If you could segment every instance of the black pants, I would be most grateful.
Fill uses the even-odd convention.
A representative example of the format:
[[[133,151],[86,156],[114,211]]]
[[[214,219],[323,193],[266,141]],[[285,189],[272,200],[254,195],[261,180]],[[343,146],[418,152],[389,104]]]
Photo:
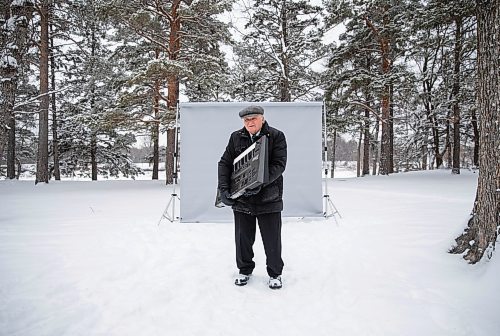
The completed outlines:
[[[281,275],[284,264],[281,255],[282,246],[281,243],[281,229],[282,225],[281,216],[281,212],[258,215],[256,216],[240,212],[234,211],[235,229],[236,255],[237,266],[241,274],[251,274],[255,266],[253,249],[253,245],[255,240],[256,228],[256,219],[258,222],[266,256],[267,271],[269,276],[274,277]]]

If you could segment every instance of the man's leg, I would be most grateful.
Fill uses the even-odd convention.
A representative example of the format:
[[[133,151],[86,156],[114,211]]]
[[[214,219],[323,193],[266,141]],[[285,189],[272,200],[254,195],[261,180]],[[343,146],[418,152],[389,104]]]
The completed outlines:
[[[256,226],[256,217],[245,213],[234,211],[235,231],[236,255],[237,266],[241,274],[250,275],[255,267],[255,263],[253,260],[254,255],[253,250],[253,245],[255,240]]]
[[[284,265],[281,255],[282,250],[281,237],[281,229],[282,225],[281,216],[281,211],[276,213],[270,213],[257,216],[262,239],[266,255],[267,272],[269,276],[275,278],[282,274],[282,270]]]

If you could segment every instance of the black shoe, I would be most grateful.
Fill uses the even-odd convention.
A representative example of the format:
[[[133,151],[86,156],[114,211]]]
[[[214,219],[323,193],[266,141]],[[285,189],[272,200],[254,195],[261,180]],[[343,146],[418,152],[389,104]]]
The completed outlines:
[[[278,277],[270,277],[268,282],[269,288],[274,289],[278,289],[282,288],[282,283],[281,276],[276,276]]]
[[[251,274],[249,275],[242,274],[238,274],[238,275],[235,279],[235,285],[240,286],[245,286],[248,282],[250,278]]]

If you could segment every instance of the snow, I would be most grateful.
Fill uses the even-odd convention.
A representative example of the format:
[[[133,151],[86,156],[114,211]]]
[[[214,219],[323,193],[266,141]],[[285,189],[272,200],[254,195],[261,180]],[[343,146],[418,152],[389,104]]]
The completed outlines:
[[[16,7],[28,6],[33,5],[33,1],[27,0],[13,0],[11,4],[11,7],[18,6]]]
[[[232,225],[207,223],[189,224],[159,220],[172,192],[172,186],[165,186],[163,181],[106,181],[94,182],[64,181],[34,186],[33,181],[0,181],[0,330],[2,335],[318,335],[441,335],[500,335],[500,262],[498,254],[492,260],[469,265],[459,256],[446,253],[454,238],[464,229],[474,198],[478,175],[465,170],[459,175],[452,175],[448,169],[373,177],[330,179],[327,188],[340,215],[327,219],[285,218],[283,230],[284,287],[279,291],[268,290],[262,242],[258,236],[255,246],[256,271],[246,287],[233,286],[235,269]]]
[[[15,58],[9,55],[4,55],[0,60],[0,68],[17,68],[18,66],[17,62]]]

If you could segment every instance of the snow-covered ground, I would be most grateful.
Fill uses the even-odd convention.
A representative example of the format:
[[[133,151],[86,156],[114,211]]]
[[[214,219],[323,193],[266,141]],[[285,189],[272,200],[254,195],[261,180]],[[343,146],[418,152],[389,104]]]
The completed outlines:
[[[474,199],[477,175],[464,170],[460,176],[451,175],[449,169],[384,176],[329,180],[329,193],[342,218],[316,219],[285,219],[283,229],[284,288],[276,291],[266,288],[265,260],[261,241],[258,237],[255,246],[257,268],[249,285],[242,287],[233,286],[235,271],[232,224],[158,222],[171,194],[171,186],[165,186],[163,181],[113,181],[91,182],[66,181],[34,186],[33,181],[0,181],[0,335],[118,335],[378,335],[382,336],[461,335],[500,335],[500,257],[497,252],[491,261],[468,266],[461,257],[446,252],[457,235],[463,230]]]

